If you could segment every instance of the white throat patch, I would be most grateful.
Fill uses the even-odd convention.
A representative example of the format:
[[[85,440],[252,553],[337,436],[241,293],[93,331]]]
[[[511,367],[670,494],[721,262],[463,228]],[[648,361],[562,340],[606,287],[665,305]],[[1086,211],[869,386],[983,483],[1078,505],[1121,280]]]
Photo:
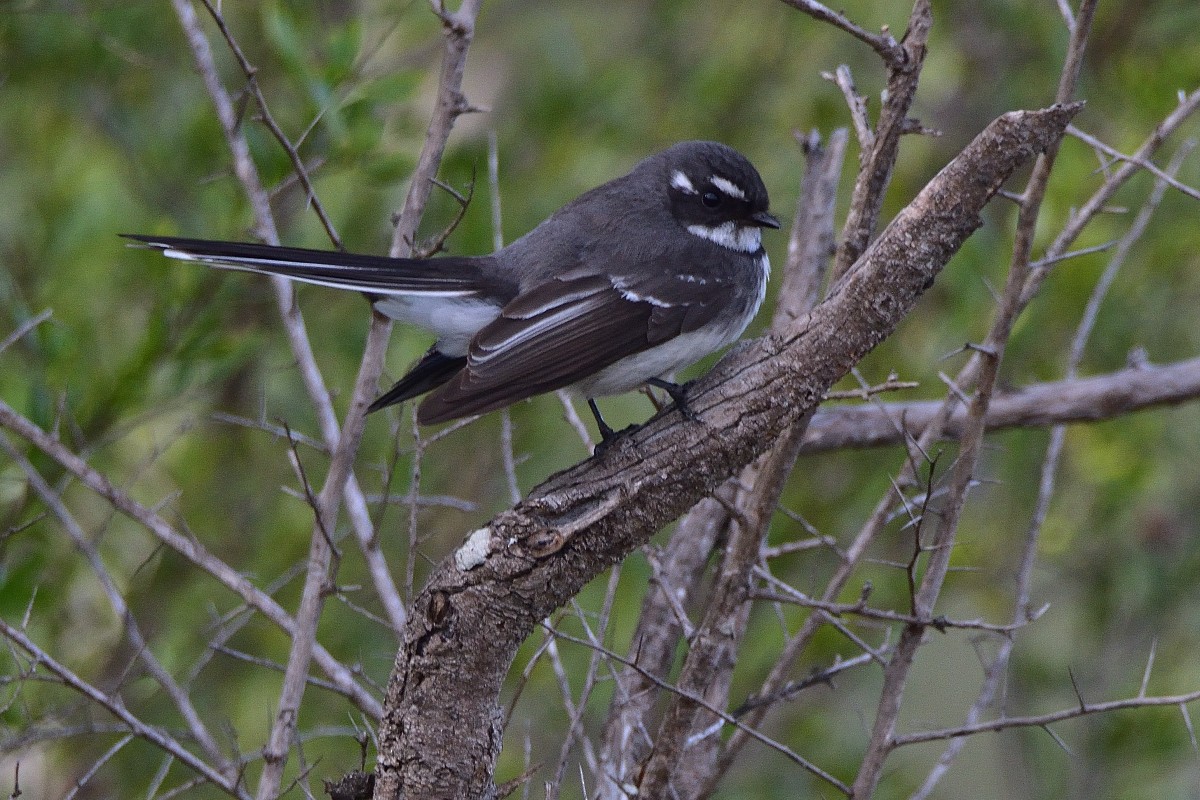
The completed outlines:
[[[707,226],[696,224],[687,226],[688,232],[724,247],[738,252],[749,253],[754,253],[761,249],[761,229],[753,226],[739,226],[732,222],[726,222],[716,226]]]

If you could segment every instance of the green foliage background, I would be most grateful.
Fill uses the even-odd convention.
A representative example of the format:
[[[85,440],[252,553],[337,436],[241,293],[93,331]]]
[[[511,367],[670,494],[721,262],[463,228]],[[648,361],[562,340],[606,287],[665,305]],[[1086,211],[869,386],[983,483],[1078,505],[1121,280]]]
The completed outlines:
[[[214,417],[217,411],[316,432],[266,281],[194,268],[122,246],[120,231],[247,239],[251,220],[218,125],[168,3],[8,0],[0,10],[0,338],[45,309],[53,316],[0,354],[0,397],[70,444],[144,503],[155,505],[291,608],[300,582],[284,579],[306,554],[311,523],[283,438]],[[642,156],[683,138],[718,138],[742,150],[759,166],[783,218],[793,212],[801,160],[791,132],[848,125],[841,93],[818,75],[846,62],[875,108],[883,73],[867,48],[775,1],[487,2],[467,70],[467,97],[490,111],[461,119],[440,176],[461,190],[476,182],[475,200],[447,245],[452,252],[487,252],[493,235],[486,189],[486,133],[498,135],[504,237],[515,238],[579,192],[623,172]],[[1071,676],[1088,701],[1136,694],[1150,649],[1156,648],[1151,693],[1187,692],[1200,686],[1200,412],[1185,406],[1072,429],[1043,543],[1034,600],[1052,608],[1022,635],[1006,690],[1009,713],[1037,713],[1075,705]],[[424,3],[271,2],[223,4],[277,118],[312,165],[318,193],[350,249],[383,252],[428,120],[440,49],[439,25]],[[982,125],[1001,112],[1051,102],[1067,38],[1053,1],[941,2],[914,115],[943,136],[906,139],[885,214],[895,213]],[[1117,714],[1054,726],[1065,748],[1037,729],[973,739],[937,797],[1195,797],[1200,790],[1200,761],[1178,708]],[[29,611],[29,635],[83,676],[121,691],[153,723],[179,726],[147,678],[122,678],[131,655],[91,573],[12,464],[0,457],[0,615],[17,622]],[[1086,61],[1078,126],[1129,152],[1200,78],[1200,6],[1192,0],[1103,3]],[[1200,237],[1196,202],[1171,191],[1105,304],[1084,365],[1085,375],[1118,369],[1136,347],[1157,363],[1193,357],[1200,348]],[[87,527],[164,663],[181,675],[203,657],[212,621],[237,609],[236,599],[30,452]],[[1011,577],[1032,506],[1046,433],[1026,430],[992,437],[943,601],[945,614],[1004,621],[1011,610]],[[860,367],[871,382],[896,374],[922,383],[912,397],[941,397],[938,370],[953,372],[962,357],[941,358],[984,334],[1009,255],[1012,210],[1001,202],[900,330]],[[422,506],[415,583],[470,530],[510,503],[501,463],[500,415],[491,415],[433,445],[421,463],[421,495],[461,497],[469,507]],[[768,732],[845,780],[855,774],[878,690],[879,670],[867,668],[805,695],[772,718]],[[900,452],[855,452],[804,459],[785,501],[821,532],[846,541],[902,466]],[[1059,378],[1078,317],[1108,257],[1099,253],[1063,263],[1020,324],[1004,370],[1008,385]],[[218,653],[199,674],[193,692],[215,726],[245,752],[261,746],[273,714],[279,674]],[[906,697],[905,728],[956,724],[972,701],[981,670],[970,636],[953,633],[926,646]],[[299,294],[321,365],[344,410],[369,321],[363,298],[305,286]],[[551,396],[512,410],[522,489],[587,455]],[[369,727],[333,695],[310,689],[301,725],[306,760],[322,778],[359,766],[359,749],[347,729]],[[565,719],[552,671],[539,667],[519,702],[498,778],[520,772],[523,741],[552,764]],[[368,493],[407,493],[414,445],[407,410],[370,418],[358,473]],[[245,126],[288,244],[328,246],[279,148],[250,117]],[[343,602],[331,602],[319,633],[326,646],[382,685],[395,655],[392,636]],[[114,735],[79,736],[21,751],[23,790],[56,796],[116,740]],[[829,796],[778,755],[751,747],[721,789],[721,797]],[[1090,149],[1065,144],[1040,233],[1046,242],[1101,179]],[[0,686],[0,737],[7,742],[53,709],[67,720],[73,699],[46,684]],[[876,603],[905,608],[908,538],[898,521],[850,593],[871,579]],[[751,692],[800,614],[759,608],[738,671],[740,693]],[[78,796],[142,796],[162,756],[135,742]],[[640,554],[626,564],[609,642],[626,648],[649,569]],[[918,785],[941,746],[897,752],[877,796],[904,797]],[[901,32],[910,7],[894,0],[854,1],[839,6],[863,27]],[[279,631],[253,620],[229,647],[282,662],[288,645]],[[400,574],[408,554],[407,508],[379,508],[389,559]],[[833,558],[807,553],[779,568],[803,591],[817,591]],[[389,356],[395,377],[429,345],[422,333],[398,329]],[[856,653],[845,639],[828,632],[798,672]],[[1132,214],[1112,213],[1088,230],[1081,247],[1120,237]],[[618,425],[648,417],[647,400],[636,395],[604,403]],[[436,194],[422,232],[434,236],[456,213],[454,201]],[[368,585],[354,546],[347,540],[339,585]],[[1136,211],[1151,184],[1141,175],[1116,202]],[[238,87],[240,73],[209,27],[227,86]],[[803,538],[803,528],[781,514],[771,540]],[[325,457],[301,446],[304,468],[318,485]],[[566,664],[582,671],[590,653],[564,645]],[[608,702],[604,685],[593,700],[593,731]],[[785,260],[785,236],[768,241],[776,266]],[[595,609],[604,579],[579,601]],[[377,613],[369,590],[347,595]],[[1180,179],[1200,184],[1194,159]]]

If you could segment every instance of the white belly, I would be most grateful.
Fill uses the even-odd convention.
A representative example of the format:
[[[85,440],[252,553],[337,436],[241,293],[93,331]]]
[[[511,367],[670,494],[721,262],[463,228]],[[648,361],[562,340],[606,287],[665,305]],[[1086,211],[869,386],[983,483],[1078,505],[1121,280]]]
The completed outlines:
[[[769,262],[765,252],[757,264],[758,289],[740,315],[736,313],[724,326],[716,324],[678,336],[663,344],[623,359],[576,383],[572,388],[585,397],[592,397],[619,394],[639,388],[652,378],[660,378],[692,364],[736,340],[755,316],[764,298],[769,270]]]

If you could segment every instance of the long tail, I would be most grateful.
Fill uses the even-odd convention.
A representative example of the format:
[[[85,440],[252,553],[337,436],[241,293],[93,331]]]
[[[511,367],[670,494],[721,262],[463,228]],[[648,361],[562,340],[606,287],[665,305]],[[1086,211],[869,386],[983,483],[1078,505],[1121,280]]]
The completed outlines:
[[[498,283],[501,279],[487,257],[440,257],[436,259],[402,259],[371,255],[246,243],[135,234],[120,234],[175,259],[198,262],[217,268],[278,275],[323,286],[388,295],[422,295],[432,297],[462,297],[505,293]]]

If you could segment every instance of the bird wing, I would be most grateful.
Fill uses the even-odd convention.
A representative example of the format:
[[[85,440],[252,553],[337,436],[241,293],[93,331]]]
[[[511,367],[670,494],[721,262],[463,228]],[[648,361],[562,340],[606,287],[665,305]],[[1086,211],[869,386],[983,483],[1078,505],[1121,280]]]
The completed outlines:
[[[417,413],[420,423],[429,424],[494,410],[526,398],[574,384],[627,357],[649,349],[709,322],[722,300],[674,276],[649,276],[638,279],[636,289],[622,283],[621,279],[601,273],[579,271],[547,281],[518,296],[504,308],[497,319],[480,330],[471,343],[464,368],[424,399]]]
[[[248,243],[134,234],[121,235],[160,251],[166,256],[181,260],[194,261],[218,268],[279,275],[301,281],[334,288],[362,291],[383,295],[422,295],[432,297],[467,297],[477,295],[513,297],[516,286],[509,286],[489,258],[440,257],[436,259],[409,259]]]

